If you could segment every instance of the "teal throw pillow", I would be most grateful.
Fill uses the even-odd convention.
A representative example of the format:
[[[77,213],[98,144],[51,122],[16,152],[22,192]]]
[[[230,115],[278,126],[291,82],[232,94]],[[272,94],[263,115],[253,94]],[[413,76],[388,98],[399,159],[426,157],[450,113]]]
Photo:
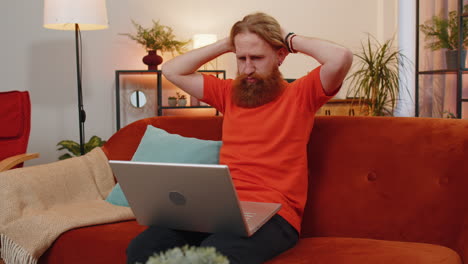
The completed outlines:
[[[219,153],[222,141],[204,140],[185,137],[175,134],[171,134],[161,129],[148,125],[145,133],[141,140],[139,145],[131,161],[154,162],[181,163],[208,164],[219,164]],[[122,206],[129,206],[118,182],[105,200],[112,204]]]
[[[119,183],[117,183],[113,188],[111,192],[106,199],[106,201],[112,204],[120,206],[129,206],[128,202],[121,188]]]
[[[185,137],[175,134],[171,134],[161,129],[149,125],[131,161],[154,162],[183,163],[208,164],[219,164],[219,150],[221,145],[221,141],[203,140]]]

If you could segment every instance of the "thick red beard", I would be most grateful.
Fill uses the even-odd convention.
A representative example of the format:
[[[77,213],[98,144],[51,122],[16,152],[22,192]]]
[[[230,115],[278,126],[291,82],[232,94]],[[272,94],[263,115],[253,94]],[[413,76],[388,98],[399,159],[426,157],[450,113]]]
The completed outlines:
[[[237,106],[247,108],[254,108],[268,103],[279,97],[283,92],[285,88],[282,76],[278,69],[279,68],[274,68],[270,74],[266,76],[263,76],[255,73],[251,75],[242,74],[237,76],[233,83],[232,100]],[[258,81],[254,83],[247,83],[247,77],[254,78]]]

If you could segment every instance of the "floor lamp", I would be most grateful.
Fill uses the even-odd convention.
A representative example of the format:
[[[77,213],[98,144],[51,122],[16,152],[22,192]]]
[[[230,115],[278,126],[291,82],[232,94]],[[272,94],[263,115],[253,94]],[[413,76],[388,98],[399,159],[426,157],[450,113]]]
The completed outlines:
[[[195,49],[214,43],[217,41],[217,35],[215,34],[195,34],[193,37],[193,49]],[[216,70],[217,68],[217,58],[215,58],[215,66],[211,65],[213,66],[213,70]],[[207,70],[207,64],[212,62],[209,62],[203,65],[203,70]]]
[[[75,36],[76,63],[77,77],[78,105],[79,121],[80,143],[80,152],[82,156],[85,152],[84,147],[85,134],[84,125],[86,118],[86,113],[83,106],[81,64],[81,30],[98,30],[108,28],[108,23],[106,5],[105,0],[44,0],[44,27],[49,29],[64,30],[75,30]]]

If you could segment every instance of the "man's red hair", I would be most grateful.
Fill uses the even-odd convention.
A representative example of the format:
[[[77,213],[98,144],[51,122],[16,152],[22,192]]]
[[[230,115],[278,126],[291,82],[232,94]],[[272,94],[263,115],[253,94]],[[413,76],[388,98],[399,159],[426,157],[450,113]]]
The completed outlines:
[[[235,36],[240,33],[244,33],[248,32],[253,33],[257,35],[272,46],[273,49],[278,50],[282,48],[287,48],[282,38],[281,31],[281,27],[276,19],[264,13],[259,12],[245,16],[242,20],[235,23],[231,29],[230,36],[231,45],[235,48],[234,41]]]

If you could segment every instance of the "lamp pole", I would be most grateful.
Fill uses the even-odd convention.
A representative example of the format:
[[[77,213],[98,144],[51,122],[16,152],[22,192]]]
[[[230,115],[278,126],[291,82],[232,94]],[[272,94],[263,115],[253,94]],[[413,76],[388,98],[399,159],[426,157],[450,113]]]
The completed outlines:
[[[80,150],[81,155],[85,155],[84,146],[84,142],[85,132],[84,125],[86,118],[86,113],[83,106],[82,86],[81,69],[80,51],[79,38],[79,24],[75,22],[75,36],[76,56],[77,78],[78,103],[79,122]]]
[[[76,65],[77,77],[78,104],[80,147],[81,156],[85,154],[85,132],[84,125],[86,118],[86,114],[83,107],[82,84],[82,67],[81,54],[82,50],[81,43],[81,30],[98,30],[108,28],[108,24],[106,4],[106,0],[44,0],[44,28],[63,30],[75,30]]]

